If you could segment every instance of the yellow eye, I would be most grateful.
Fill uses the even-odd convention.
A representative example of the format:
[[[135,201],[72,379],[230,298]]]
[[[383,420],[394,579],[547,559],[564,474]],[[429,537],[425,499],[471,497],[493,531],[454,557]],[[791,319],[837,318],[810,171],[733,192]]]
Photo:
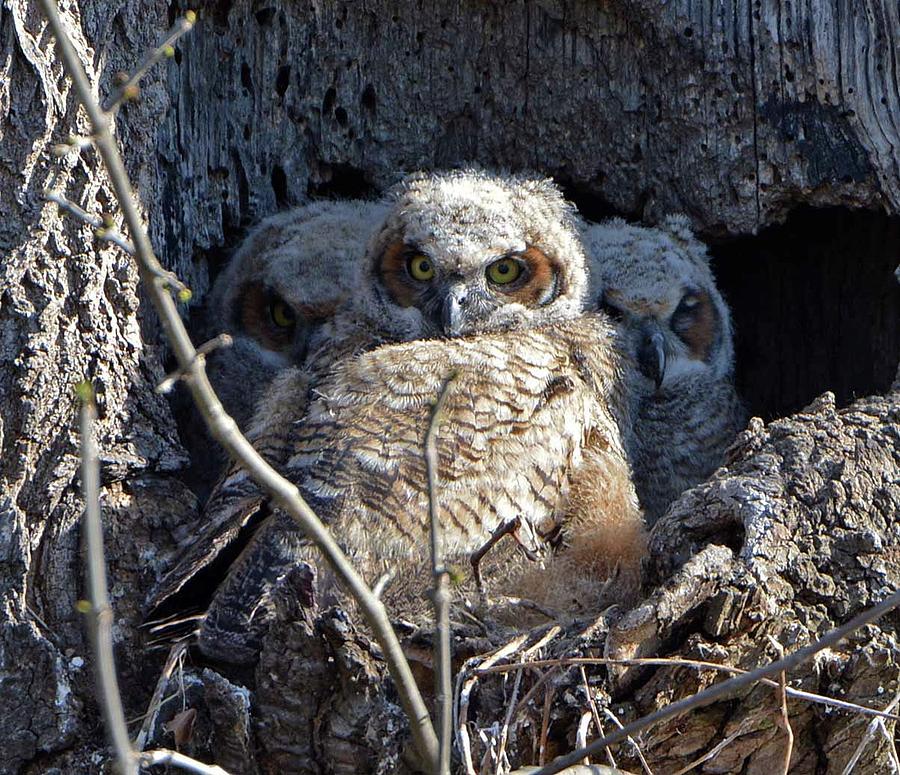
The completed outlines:
[[[411,277],[417,281],[424,282],[431,280],[435,276],[435,271],[432,263],[428,256],[421,254],[415,254],[407,262],[407,268]]]
[[[487,278],[493,283],[502,285],[511,283],[520,277],[522,270],[521,264],[513,259],[509,258],[503,258],[494,262],[487,267]]]
[[[274,301],[269,308],[269,313],[272,321],[278,328],[289,328],[293,326],[295,322],[295,315],[288,305],[282,301]]]

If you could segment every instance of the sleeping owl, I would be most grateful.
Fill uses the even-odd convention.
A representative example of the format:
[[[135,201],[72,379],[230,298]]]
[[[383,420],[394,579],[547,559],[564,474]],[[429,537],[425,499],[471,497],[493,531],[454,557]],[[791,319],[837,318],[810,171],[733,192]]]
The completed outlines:
[[[264,398],[248,433],[255,444],[299,488],[370,582],[389,569],[400,579],[384,596],[393,614],[415,618],[415,610],[428,611],[421,592],[427,587],[428,506],[423,445],[433,405],[446,382],[447,397],[437,435],[439,510],[447,560],[464,564],[499,535],[509,534],[484,561],[497,572],[481,574],[492,594],[532,595],[543,605],[576,609],[598,605],[600,585],[618,568],[623,598],[634,590],[644,546],[644,528],[624,450],[629,423],[625,373],[630,366],[605,315],[580,315],[586,280],[585,259],[570,206],[550,181],[464,171],[410,177],[396,189],[388,216],[370,241],[360,272],[361,286],[346,305],[314,334],[306,366],[281,374]],[[155,599],[159,615],[185,607],[193,580],[226,556],[240,555],[196,620],[201,648],[208,656],[233,661],[251,660],[268,618],[270,591],[301,558],[319,567],[320,587],[328,595],[330,574],[301,534],[239,466],[232,469],[219,485],[207,508],[208,529],[164,582]]]
[[[224,406],[241,427],[245,427],[263,390],[281,368],[304,361],[310,337],[315,328],[330,318],[358,283],[357,270],[369,237],[385,216],[384,204],[365,201],[319,201],[267,217],[246,237],[217,280],[209,297],[209,336],[224,332],[233,335],[232,347],[216,351],[209,357],[208,372],[212,383]]]
[[[684,490],[708,478],[723,462],[725,450],[745,423],[745,411],[734,386],[734,350],[730,310],[715,284],[705,246],[694,237],[684,216],[669,216],[658,229],[632,225],[618,219],[588,226],[582,234],[590,265],[589,308],[601,309],[619,322],[622,334],[638,367],[634,374],[634,442],[630,450],[637,490],[648,524],[652,525]]]

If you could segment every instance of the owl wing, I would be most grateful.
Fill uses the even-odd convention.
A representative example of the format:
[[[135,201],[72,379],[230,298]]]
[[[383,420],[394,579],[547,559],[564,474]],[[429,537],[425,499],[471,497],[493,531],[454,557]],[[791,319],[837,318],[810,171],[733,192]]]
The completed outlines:
[[[229,569],[246,561],[249,547],[271,515],[266,494],[239,464],[232,463],[215,486],[204,509],[202,529],[186,541],[184,553],[162,579],[150,598],[147,622],[152,632],[164,638],[177,636],[203,616],[220,582]],[[285,431],[305,412],[309,375],[300,369],[291,369],[275,380],[247,434],[249,440],[264,459],[278,470],[283,470],[285,459],[290,453],[290,437]]]
[[[432,409],[445,384],[447,393],[437,433],[439,504],[446,553],[467,554],[480,547],[503,523],[520,517],[539,534],[551,533],[560,519],[571,473],[580,463],[586,438],[605,435],[612,446],[621,442],[606,401],[616,394],[618,356],[611,344],[610,330],[600,318],[587,317],[548,329],[511,332],[450,341],[434,340],[382,347],[344,362],[315,389],[309,412],[294,432],[294,451],[286,463],[286,474],[318,504],[351,555],[389,559],[428,545],[428,494],[424,450]]]

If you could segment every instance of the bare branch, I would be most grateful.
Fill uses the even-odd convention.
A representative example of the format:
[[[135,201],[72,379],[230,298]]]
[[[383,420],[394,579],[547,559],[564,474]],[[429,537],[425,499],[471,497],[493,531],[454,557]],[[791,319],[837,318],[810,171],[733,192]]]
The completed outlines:
[[[635,740],[630,735],[627,739],[634,749],[641,763],[644,770],[647,775],[654,775],[643,753]],[[622,728],[622,724],[613,712],[608,707],[604,707],[604,713],[617,727]]]
[[[102,109],[108,113],[114,113],[123,101],[136,97],[139,82],[148,70],[164,58],[174,56],[174,44],[185,34],[192,29],[196,20],[196,14],[192,11],[188,11],[185,16],[177,21],[161,44],[147,54],[138,67],[131,75],[126,77],[118,87],[109,97]]]
[[[139,760],[142,767],[147,767],[157,765],[170,765],[200,775],[230,775],[227,771],[216,765],[207,765],[177,752],[165,749],[157,749],[139,754]]]
[[[457,676],[457,685],[456,690],[459,696],[459,706],[457,724],[457,732],[459,745],[467,775],[476,775],[476,771],[472,757],[472,749],[468,726],[468,711],[471,693],[478,680],[478,672],[473,670],[473,675],[467,677],[470,665],[475,663],[482,657],[474,657],[467,661]],[[488,667],[516,652],[528,640],[528,634],[524,633],[515,637],[509,642],[484,659],[482,667]]]
[[[835,645],[857,629],[876,620],[900,605],[900,590],[887,597],[880,603],[864,611],[845,624],[830,631],[817,641],[773,663],[714,685],[692,696],[680,700],[614,731],[587,747],[561,757],[537,771],[534,775],[551,775],[579,762],[583,757],[593,755],[612,743],[618,742],[653,724],[682,714],[694,708],[702,706],[742,688],[749,686],[763,678],[788,670],[802,663],[823,649]]]
[[[230,347],[233,343],[233,338],[228,333],[223,333],[202,344],[196,348],[196,358],[204,357],[217,349]],[[164,394],[169,392],[173,388],[175,384],[186,376],[184,370],[179,369],[167,375],[155,388],[157,393]]]
[[[742,675],[751,672],[744,669],[717,663],[686,659],[666,657],[656,658],[578,658],[574,657],[528,662],[511,663],[504,665],[477,668],[474,672],[483,674],[509,672],[517,669],[526,664],[533,667],[564,667],[578,665],[670,666],[681,666],[699,669],[708,669],[731,674]],[[786,687],[787,694],[795,698],[844,710],[896,721],[900,721],[900,716],[888,712],[831,697],[788,687]],[[780,683],[764,677],[759,679],[759,683],[778,688]]]
[[[671,774],[674,775],[684,775],[713,758],[730,745],[739,737],[747,732],[749,725],[746,718],[741,726],[703,755],[686,766]]]
[[[134,193],[109,125],[110,118],[94,100],[89,82],[72,43],[63,26],[54,0],[41,0],[41,5],[56,39],[65,68],[88,115],[97,147],[103,161],[133,240],[139,271],[179,365],[185,374],[189,388],[211,434],[285,512],[295,520],[312,543],[316,545],[355,600],[380,646],[408,718],[416,749],[431,771],[436,771],[439,756],[438,743],[428,712],[383,605],[374,595],[346,558],[329,532],[302,498],[298,488],[282,477],[256,452],[221,405],[206,376],[203,359],[199,360],[171,296],[165,290],[172,285],[173,274],[163,269],[156,258],[136,205]]]
[[[603,726],[599,714],[588,680],[586,672],[582,664],[579,668],[583,686],[589,705],[590,710],[597,730],[597,734],[602,737],[604,734]],[[607,759],[612,767],[616,767],[617,765],[611,750],[607,746],[606,751]],[[585,739],[584,745],[588,744]]]
[[[793,750],[794,736],[789,718],[787,704],[787,682],[786,673],[783,669],[779,674],[779,678],[780,684],[778,688],[778,693],[780,712],[780,721],[786,735],[786,747],[783,760],[782,775],[789,775],[790,767],[790,762]],[[769,634],[769,639],[778,654],[780,659],[784,659],[784,646]]]
[[[82,222],[93,227],[95,237],[100,240],[109,242],[119,247],[129,255],[136,256],[135,246],[123,235],[114,229],[111,218],[107,216],[96,216],[89,213],[58,191],[49,190],[45,192],[45,199],[53,202]],[[175,290],[178,294],[179,300],[185,302],[191,298],[191,291],[174,273],[164,269],[157,264],[154,273],[164,286]]]
[[[187,651],[187,643],[179,642],[172,647],[168,655],[161,674],[157,682],[141,727],[134,743],[135,750],[142,751],[148,739],[163,702],[163,695],[171,675],[176,666]]]
[[[855,767],[862,754],[875,735],[879,728],[879,723],[883,720],[880,718],[875,718],[867,726],[866,731],[857,747],[842,771],[842,775],[850,775]],[[900,692],[898,692],[893,699],[885,709],[888,712],[892,711],[900,702]],[[887,734],[888,738],[893,746],[893,740],[891,735]],[[881,728],[884,729],[883,722]]]
[[[436,445],[436,438],[448,392],[455,375],[451,374],[445,380],[432,411],[425,442],[425,457],[427,473],[433,586],[432,597],[435,615],[435,700],[438,730],[439,756],[438,775],[449,775],[452,743],[452,720],[453,694],[451,664],[451,642],[449,573],[443,562],[438,493],[438,455]]]
[[[77,389],[81,400],[80,423],[82,470],[82,488],[85,501],[84,536],[87,559],[87,569],[90,603],[86,607],[90,617],[90,631],[93,644],[96,677],[100,690],[99,700],[108,732],[112,742],[121,775],[134,775],[137,771],[136,763],[130,743],[116,675],[111,630],[113,617],[108,597],[99,497],[99,467],[96,445],[93,435],[93,426],[96,416],[92,386],[84,381]]]
[[[82,222],[92,227],[96,238],[116,245],[129,255],[134,255],[134,247],[123,235],[113,229],[103,217],[92,215],[57,191],[47,191],[44,198],[53,202]]]

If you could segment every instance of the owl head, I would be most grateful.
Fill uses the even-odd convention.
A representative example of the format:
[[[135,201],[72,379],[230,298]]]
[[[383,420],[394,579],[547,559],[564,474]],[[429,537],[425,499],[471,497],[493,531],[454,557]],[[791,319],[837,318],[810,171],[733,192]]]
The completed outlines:
[[[705,246],[692,235],[686,216],[670,216],[657,228],[635,226],[618,219],[585,227],[583,238],[590,266],[590,287],[587,307],[604,311],[619,322],[639,369],[644,387],[650,393],[671,388],[683,379],[701,375],[717,380],[732,373],[734,353],[730,312],[715,283]]]
[[[451,337],[535,326],[578,315],[586,286],[586,262],[571,207],[551,181],[466,170],[409,176],[394,190],[388,215],[369,243],[362,270],[363,278],[356,308],[395,341],[442,337]]]
[[[216,282],[210,298],[215,328],[235,336],[237,350],[254,351],[262,364],[276,368],[302,361],[312,329],[331,316],[359,282],[358,271],[368,238],[384,217],[387,208],[379,203],[359,201],[322,201],[296,208],[265,219],[248,235]]]

